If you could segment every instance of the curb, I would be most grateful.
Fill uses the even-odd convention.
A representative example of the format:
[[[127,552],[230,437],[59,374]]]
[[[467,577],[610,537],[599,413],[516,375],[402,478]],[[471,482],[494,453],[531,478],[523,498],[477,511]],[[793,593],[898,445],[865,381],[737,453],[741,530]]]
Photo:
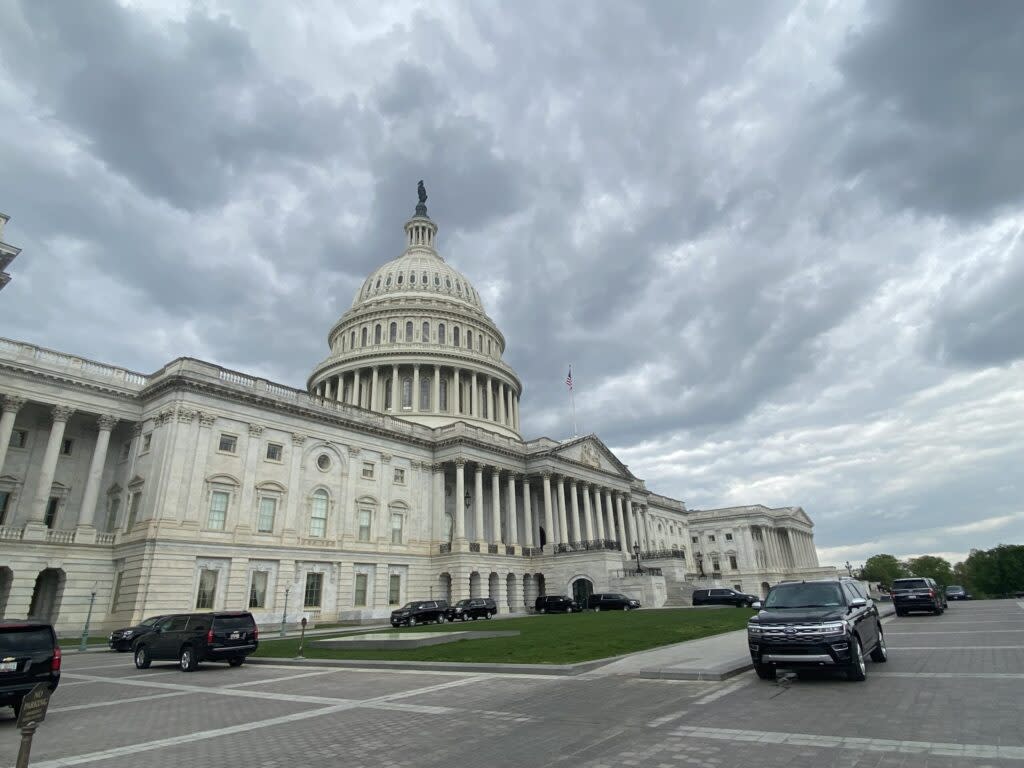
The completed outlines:
[[[535,674],[557,676],[575,676],[608,664],[608,659],[602,659],[565,665],[481,663],[457,662],[430,662],[374,660],[306,659],[263,657],[250,657],[246,659],[247,664],[305,667],[330,667],[356,669],[375,669],[466,672],[486,674],[494,673],[503,674]]]

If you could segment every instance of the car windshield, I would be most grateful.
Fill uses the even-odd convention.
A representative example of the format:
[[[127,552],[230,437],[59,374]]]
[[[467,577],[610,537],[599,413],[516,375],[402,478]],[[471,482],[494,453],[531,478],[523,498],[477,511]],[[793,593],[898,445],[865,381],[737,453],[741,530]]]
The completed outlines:
[[[950,586],[945,590],[950,593],[959,593],[964,592],[964,588],[961,586]]]
[[[472,604],[472,600],[463,600],[459,601],[456,605],[458,607],[468,607]]]
[[[905,579],[901,580],[895,580],[893,583],[893,590],[906,589],[924,589],[928,588],[927,582],[923,579]]]
[[[410,602],[402,606],[401,610],[411,610],[417,608],[419,604],[414,602]]]
[[[764,608],[777,608],[831,607],[843,605],[841,592],[838,585],[829,583],[822,584],[812,583],[802,583],[776,587],[772,589],[764,604]]]
[[[155,616],[147,618],[140,622],[139,626],[153,626],[164,617],[160,616]]]

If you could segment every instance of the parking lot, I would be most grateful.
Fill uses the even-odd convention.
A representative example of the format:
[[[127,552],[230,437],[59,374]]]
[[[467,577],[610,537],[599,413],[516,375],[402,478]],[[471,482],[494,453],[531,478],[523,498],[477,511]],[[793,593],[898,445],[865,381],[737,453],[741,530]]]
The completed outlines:
[[[156,664],[147,671],[135,670],[129,653],[67,654],[62,682],[34,742],[33,767],[91,765],[159,768],[189,764],[262,768],[310,766],[632,766],[908,766],[986,766],[1024,764],[1024,603],[1009,601],[953,602],[943,616],[916,615],[891,619],[885,625],[890,655],[888,664],[870,664],[865,684],[824,676],[806,680],[782,675],[777,683],[758,681],[751,672],[717,683],[642,679],[595,670],[575,677],[377,670],[249,664],[237,669],[209,663],[190,675],[172,665]],[[14,765],[20,739],[9,708],[0,710],[0,766]]]

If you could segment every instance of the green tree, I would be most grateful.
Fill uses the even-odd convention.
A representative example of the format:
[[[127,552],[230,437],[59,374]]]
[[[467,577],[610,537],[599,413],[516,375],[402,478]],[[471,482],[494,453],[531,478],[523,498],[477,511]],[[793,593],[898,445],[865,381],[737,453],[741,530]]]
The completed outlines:
[[[943,558],[931,555],[924,555],[907,561],[906,570],[908,574],[923,577],[929,577],[935,580],[940,586],[946,586],[955,583],[951,564]]]
[[[990,550],[972,550],[966,561],[962,564],[967,583],[978,596],[996,596],[1024,591],[1024,545],[1000,545]]]
[[[894,579],[899,578],[905,574],[904,565],[894,556],[890,554],[878,554],[868,558],[860,572],[860,578],[866,581],[880,583],[888,587]]]

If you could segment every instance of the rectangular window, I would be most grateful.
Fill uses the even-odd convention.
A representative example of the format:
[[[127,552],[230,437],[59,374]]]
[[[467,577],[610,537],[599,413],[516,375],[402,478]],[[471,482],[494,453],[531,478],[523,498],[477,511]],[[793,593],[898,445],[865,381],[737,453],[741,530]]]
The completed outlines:
[[[389,580],[389,605],[399,605],[401,601],[400,595],[401,589],[401,574],[391,574]]]
[[[714,572],[716,572],[720,571],[720,564],[718,560],[713,560],[712,563],[712,568]]]
[[[726,541],[732,541],[734,536],[730,533],[726,533],[725,536]]]
[[[72,455],[74,440],[69,438],[65,438],[62,442],[60,453],[61,455],[68,456]]]
[[[361,509],[358,514],[359,529],[358,534],[358,540],[362,542],[370,542],[371,517],[371,513],[369,510]]]
[[[368,575],[364,573],[358,573],[355,577],[354,600],[354,605],[358,607],[365,607],[367,604],[367,593]]]
[[[736,556],[731,555],[729,558],[730,562],[730,566],[732,570],[738,570],[738,565]]]
[[[114,532],[120,505],[120,497],[115,496],[109,501],[105,526],[105,531],[108,533]]]
[[[119,609],[119,605],[121,596],[123,582],[124,572],[121,571],[116,574],[114,586],[112,594],[111,611],[116,613]]]
[[[715,535],[709,535],[709,537],[708,537],[710,542],[715,542],[716,540],[716,539]]]
[[[699,543],[699,537],[695,536],[692,536],[691,539],[692,543],[697,544],[695,543]]]
[[[304,607],[309,608],[319,608],[321,604],[323,577],[323,573],[311,572],[306,575],[304,598]]]
[[[249,608],[266,608],[266,595],[268,575],[266,571],[253,571],[251,577],[249,599]]]
[[[60,500],[59,497],[51,497],[48,501],[45,513],[44,522],[48,528],[52,528],[56,519],[56,517]]]
[[[136,491],[131,494],[129,505],[129,514],[126,528],[130,530],[134,525],[137,522],[140,510],[142,491]]]
[[[273,532],[276,511],[277,501],[276,497],[261,497],[259,504],[258,524],[257,527],[258,532],[264,532],[269,533]]]
[[[152,433],[148,433],[143,435],[142,439],[142,443],[141,452],[143,453],[147,452],[151,449],[152,441]]]
[[[27,430],[18,429],[14,429],[11,434],[11,437],[9,447],[14,448],[25,448],[27,444],[28,434]]]
[[[278,462],[282,460],[283,452],[283,446],[280,444],[272,443],[268,443],[266,451],[266,460],[271,461]]]
[[[213,609],[218,576],[217,570],[201,569],[196,602],[196,609]]]
[[[4,525],[6,520],[8,508],[10,503],[10,492],[6,491],[0,491],[0,525]]]
[[[373,479],[375,466],[372,462],[364,462],[362,466],[362,477],[365,479]]]
[[[393,513],[391,516],[391,544],[402,544],[403,532],[403,515],[399,513]]]
[[[237,437],[232,435],[225,434],[221,434],[219,440],[218,451],[228,453],[235,454],[237,447]]]
[[[228,492],[224,491],[213,491],[211,495],[207,524],[207,528],[213,530],[224,530],[226,521],[226,515],[230,496]]]
[[[328,507],[328,497],[325,491],[320,490],[313,494],[312,503],[310,525],[310,537],[323,538],[326,534]]]
[[[405,485],[405,470],[401,468],[395,468],[394,471],[393,480],[394,484]]]

